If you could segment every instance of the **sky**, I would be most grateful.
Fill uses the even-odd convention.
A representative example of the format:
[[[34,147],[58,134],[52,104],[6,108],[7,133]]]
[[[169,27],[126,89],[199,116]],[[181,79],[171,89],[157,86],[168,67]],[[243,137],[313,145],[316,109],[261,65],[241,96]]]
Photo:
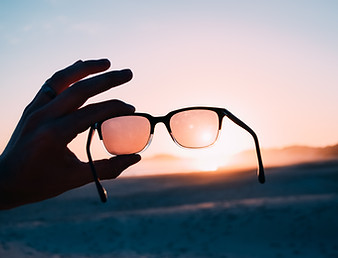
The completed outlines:
[[[193,1],[128,1],[92,1],[40,0],[32,1],[2,0],[0,4],[0,121],[0,150],[4,149],[23,110],[46,80],[56,71],[65,67],[80,59],[108,58],[112,64],[111,69],[131,68],[134,74],[133,80],[125,85],[111,90],[89,100],[90,103],[116,98],[132,104],[140,111],[163,116],[172,110],[183,107],[200,105],[225,107],[248,124],[258,134],[262,148],[278,148],[290,145],[327,146],[337,143],[338,81],[338,1],[229,1],[223,0]],[[157,126],[151,146],[142,154],[145,158],[165,154],[192,158],[205,159],[206,169],[211,168],[211,164],[225,162],[231,154],[254,147],[253,141],[245,131],[232,125],[230,121],[224,121],[223,129],[216,146],[203,150],[185,150],[175,145],[162,125]],[[69,146],[84,160],[85,134],[81,134]],[[97,156],[105,155],[98,141],[93,147]]]

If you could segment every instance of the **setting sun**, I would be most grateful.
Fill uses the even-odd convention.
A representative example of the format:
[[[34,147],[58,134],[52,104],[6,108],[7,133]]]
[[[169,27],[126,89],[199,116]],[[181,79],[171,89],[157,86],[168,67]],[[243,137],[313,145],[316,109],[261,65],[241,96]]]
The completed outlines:
[[[220,167],[224,167],[225,166],[227,162],[225,158],[215,157],[199,157],[201,158],[197,158],[192,161],[192,167],[193,171],[217,171]]]

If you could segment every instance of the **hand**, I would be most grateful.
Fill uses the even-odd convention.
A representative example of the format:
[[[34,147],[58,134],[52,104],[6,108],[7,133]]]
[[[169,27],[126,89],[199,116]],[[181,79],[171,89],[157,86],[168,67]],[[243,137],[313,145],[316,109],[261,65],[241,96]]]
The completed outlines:
[[[89,164],[81,161],[67,148],[67,144],[97,121],[103,120],[113,115],[131,114],[135,111],[134,107],[117,100],[112,100],[81,107],[89,98],[104,91],[127,82],[133,77],[130,70],[113,71],[104,73],[91,78],[84,79],[86,76],[107,70],[111,64],[107,59],[101,60],[79,61],[68,67],[55,73],[44,85],[33,100],[26,108],[6,148],[0,157],[0,209],[7,209],[29,203],[35,202],[54,197],[68,190],[82,186],[93,181]],[[95,161],[95,166],[100,179],[107,179],[116,178],[125,169],[140,160],[140,155],[116,156],[109,159]]]

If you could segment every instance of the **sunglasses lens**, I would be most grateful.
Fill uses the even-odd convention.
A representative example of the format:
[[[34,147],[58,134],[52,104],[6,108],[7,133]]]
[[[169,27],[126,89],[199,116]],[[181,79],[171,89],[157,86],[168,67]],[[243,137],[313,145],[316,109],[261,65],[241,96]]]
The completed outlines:
[[[107,120],[102,123],[101,128],[102,136],[104,145],[108,152],[114,155],[120,155],[136,153],[142,151],[147,145],[150,138],[150,133],[151,127],[149,122],[147,118],[140,116],[124,116],[112,118]]]
[[[209,110],[197,109],[195,110],[189,110],[180,112],[172,116],[170,120],[171,134],[175,141],[182,146],[188,148],[200,148],[209,146],[213,144],[216,140],[218,135],[219,129],[219,120],[218,115],[216,112]]]

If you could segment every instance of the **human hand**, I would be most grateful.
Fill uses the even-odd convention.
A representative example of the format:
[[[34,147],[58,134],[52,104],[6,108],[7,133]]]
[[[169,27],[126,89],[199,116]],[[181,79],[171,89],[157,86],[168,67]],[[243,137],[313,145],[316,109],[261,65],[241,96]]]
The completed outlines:
[[[89,164],[81,161],[70,150],[67,146],[78,134],[84,131],[97,121],[105,120],[113,115],[121,115],[133,113],[136,108],[117,100],[110,100],[81,107],[90,97],[127,82],[133,77],[130,70],[113,71],[104,73],[91,78],[82,79],[89,75],[105,71],[111,66],[107,59],[100,60],[79,61],[68,67],[55,73],[44,85],[33,100],[26,108],[6,148],[0,157],[0,209],[6,209],[51,198],[71,189],[82,186],[93,181],[91,170]],[[123,170],[141,160],[139,155],[127,155],[100,160],[94,162],[98,174],[101,179],[117,178]]]

